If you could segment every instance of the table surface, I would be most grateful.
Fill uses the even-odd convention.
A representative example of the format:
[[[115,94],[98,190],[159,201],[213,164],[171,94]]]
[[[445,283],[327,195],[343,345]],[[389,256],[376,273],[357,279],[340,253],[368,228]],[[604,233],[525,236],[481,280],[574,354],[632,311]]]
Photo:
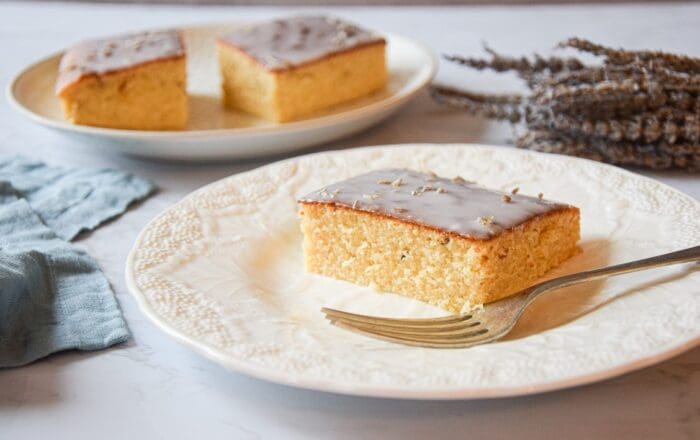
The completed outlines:
[[[97,259],[113,286],[134,336],[124,345],[101,352],[59,354],[23,368],[0,371],[0,438],[31,439],[49,434],[57,438],[227,438],[483,438],[496,437],[543,438],[563,435],[570,439],[599,437],[687,439],[700,437],[700,347],[664,363],[602,383],[529,397],[459,402],[400,401],[333,395],[274,385],[224,370],[175,342],[148,322],[126,290],[123,275],[125,258],[138,231],[159,212],[202,185],[228,175],[257,167],[271,160],[191,165],[145,161],[103,153],[23,120],[3,101],[0,105],[0,153],[23,153],[57,164],[119,167],[153,179],[161,189],[158,194],[76,242]],[[524,53],[553,46],[558,41],[575,34],[615,45],[657,48],[700,55],[700,5],[680,4],[501,7],[342,8],[308,9],[335,13],[368,26],[407,35],[425,42],[439,52],[479,53],[482,40],[505,52]],[[4,84],[25,65],[83,37],[152,27],[230,20],[248,20],[299,12],[303,8],[206,7],[0,3],[0,81]],[[408,142],[472,142],[505,144],[510,134],[507,126],[474,118],[437,106],[423,93],[395,117],[360,135],[313,150]],[[511,85],[512,79],[442,68],[438,81],[498,91]],[[644,173],[700,199],[700,178],[680,172]]]

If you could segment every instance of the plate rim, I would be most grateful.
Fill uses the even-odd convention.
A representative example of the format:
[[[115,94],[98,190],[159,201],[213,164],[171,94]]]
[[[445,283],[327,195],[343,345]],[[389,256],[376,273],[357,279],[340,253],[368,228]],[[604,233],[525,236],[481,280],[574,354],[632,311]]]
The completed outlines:
[[[308,157],[338,153],[338,151],[309,153],[274,162],[244,172],[231,175],[207,184],[189,193],[177,202],[164,209],[143,226],[136,238],[125,263],[125,277],[127,290],[136,301],[139,308],[153,324],[184,346],[227,369],[253,378],[291,387],[314,391],[326,392],[343,395],[411,400],[462,400],[489,399],[532,395],[577,387],[610,379],[660,363],[700,345],[700,334],[662,351],[625,363],[584,375],[558,380],[523,386],[514,386],[462,387],[453,389],[443,388],[419,390],[408,390],[397,387],[387,387],[346,385],[332,381],[304,379],[300,380],[291,378],[283,372],[267,366],[251,365],[242,360],[231,358],[201,344],[171,327],[157,315],[137,286],[133,277],[133,260],[138,246],[149,227],[165,213],[197,193],[204,192],[210,187],[231,176],[257,172],[266,167],[274,166]],[[616,166],[587,159],[559,154],[545,153],[527,150],[513,149],[513,152],[531,154],[537,156],[554,156],[567,159],[590,162],[599,166],[612,168],[619,172],[651,180],[698,205],[700,202],[687,194],[667,184]],[[343,152],[387,148],[397,148],[416,146],[457,146],[463,148],[498,149],[507,147],[486,144],[464,143],[433,144],[429,143],[404,143],[367,146],[341,150]]]
[[[11,108],[29,120],[40,125],[66,132],[84,135],[95,135],[117,139],[121,138],[158,140],[179,139],[185,138],[191,140],[209,136],[228,137],[279,135],[330,126],[337,123],[355,120],[368,112],[373,113],[399,106],[413,97],[427,86],[434,78],[437,72],[438,63],[437,56],[432,49],[420,41],[390,32],[376,31],[390,40],[397,40],[406,42],[419,48],[429,61],[425,66],[429,69],[421,80],[409,88],[363,106],[332,114],[279,124],[257,127],[204,129],[192,130],[132,130],[80,125],[54,119],[38,114],[23,104],[17,96],[16,89],[18,84],[27,73],[43,64],[51,62],[63,55],[65,49],[50,54],[28,64],[12,76],[5,89],[5,96]],[[180,30],[204,29],[224,26],[247,25],[253,21],[226,21],[200,24],[173,26]]]

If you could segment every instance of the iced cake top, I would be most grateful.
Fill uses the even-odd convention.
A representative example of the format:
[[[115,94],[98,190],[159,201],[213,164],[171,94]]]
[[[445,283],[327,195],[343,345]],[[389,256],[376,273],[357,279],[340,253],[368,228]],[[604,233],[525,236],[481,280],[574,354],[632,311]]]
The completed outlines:
[[[180,34],[177,30],[163,30],[165,31],[147,32],[124,35],[108,38],[83,41],[68,49],[63,56],[60,63],[58,77],[56,83],[56,91],[59,95],[65,87],[88,75],[100,75],[146,63],[161,60],[181,57],[185,55],[185,50]]]
[[[231,45],[247,54],[270,70],[284,70],[324,58],[330,55],[370,44],[384,43],[384,39],[377,34],[363,29],[353,24],[329,16],[299,16],[290,18],[276,20],[251,26],[226,34],[219,39],[220,43]]]
[[[377,214],[465,237],[477,239],[489,239],[536,216],[559,210],[571,208],[571,206],[534,197],[517,194],[517,190],[508,193],[487,189],[460,177],[444,178],[431,173],[425,173],[404,169],[386,169],[367,173],[330,185],[299,198],[299,203],[322,203]]]

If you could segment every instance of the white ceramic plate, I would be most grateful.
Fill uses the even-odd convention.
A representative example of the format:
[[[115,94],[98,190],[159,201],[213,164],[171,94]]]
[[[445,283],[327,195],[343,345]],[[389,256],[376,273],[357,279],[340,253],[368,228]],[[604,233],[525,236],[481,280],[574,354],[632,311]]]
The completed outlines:
[[[215,49],[215,39],[222,34],[242,25],[232,24],[184,28],[183,33],[188,53],[188,85],[190,116],[187,128],[182,131],[145,131],[112,129],[74,125],[65,121],[54,88],[60,53],[33,64],[18,74],[8,86],[7,97],[18,111],[33,121],[112,151],[157,158],[186,160],[190,159],[203,160],[261,157],[267,155],[288,152],[340,138],[377,124],[397,110],[432,80],[435,73],[436,62],[432,52],[418,43],[396,35],[386,34],[389,81],[384,89],[368,97],[340,106],[311,118],[289,123],[276,124],[241,113],[225,110],[220,104],[220,81]]]
[[[446,176],[458,175],[504,191],[518,186],[524,194],[539,194],[580,206],[582,215],[582,252],[549,275],[553,276],[618,263],[700,244],[700,203],[663,184],[614,167],[580,159],[522,151],[506,147],[426,145],[402,145],[317,154],[284,161],[218,181],[200,189],[154,219],[140,234],[128,259],[126,273],[129,288],[146,314],[162,329],[191,348],[230,369],[275,382],[323,391],[398,398],[457,399],[520,395],[573,386],[609,378],[663,360],[700,343],[700,273],[695,265],[668,267],[555,291],[534,302],[509,337],[496,343],[458,350],[425,349],[401,346],[347,332],[328,324],[319,309],[324,305],[363,313],[391,316],[437,316],[445,312],[416,301],[304,272],[295,198],[319,187],[372,169],[403,167],[433,171]]]

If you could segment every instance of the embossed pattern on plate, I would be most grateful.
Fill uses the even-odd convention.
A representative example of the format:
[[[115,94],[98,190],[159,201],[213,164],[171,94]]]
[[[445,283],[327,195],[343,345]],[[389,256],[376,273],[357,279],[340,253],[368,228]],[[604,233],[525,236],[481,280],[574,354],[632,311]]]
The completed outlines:
[[[331,326],[319,311],[322,306],[387,316],[438,316],[445,312],[416,301],[303,272],[295,198],[322,186],[375,168],[402,167],[433,171],[446,176],[457,175],[503,191],[518,186],[523,194],[545,193],[545,197],[578,205],[582,214],[582,253],[547,275],[554,276],[650,256],[700,244],[700,202],[656,181],[616,168],[581,159],[516,150],[511,148],[461,145],[401,145],[316,154],[283,161],[218,181],[198,190],[154,219],[141,233],[127,261],[127,282],[145,313],[164,330],[197,351],[231,369],[276,382],[318,390],[385,397],[447,399],[519,395],[567,387],[604,379],[657,362],[698,344],[700,340],[700,274],[696,265],[669,267],[563,289],[535,301],[506,340],[462,350],[434,350],[401,346],[356,335]]]

